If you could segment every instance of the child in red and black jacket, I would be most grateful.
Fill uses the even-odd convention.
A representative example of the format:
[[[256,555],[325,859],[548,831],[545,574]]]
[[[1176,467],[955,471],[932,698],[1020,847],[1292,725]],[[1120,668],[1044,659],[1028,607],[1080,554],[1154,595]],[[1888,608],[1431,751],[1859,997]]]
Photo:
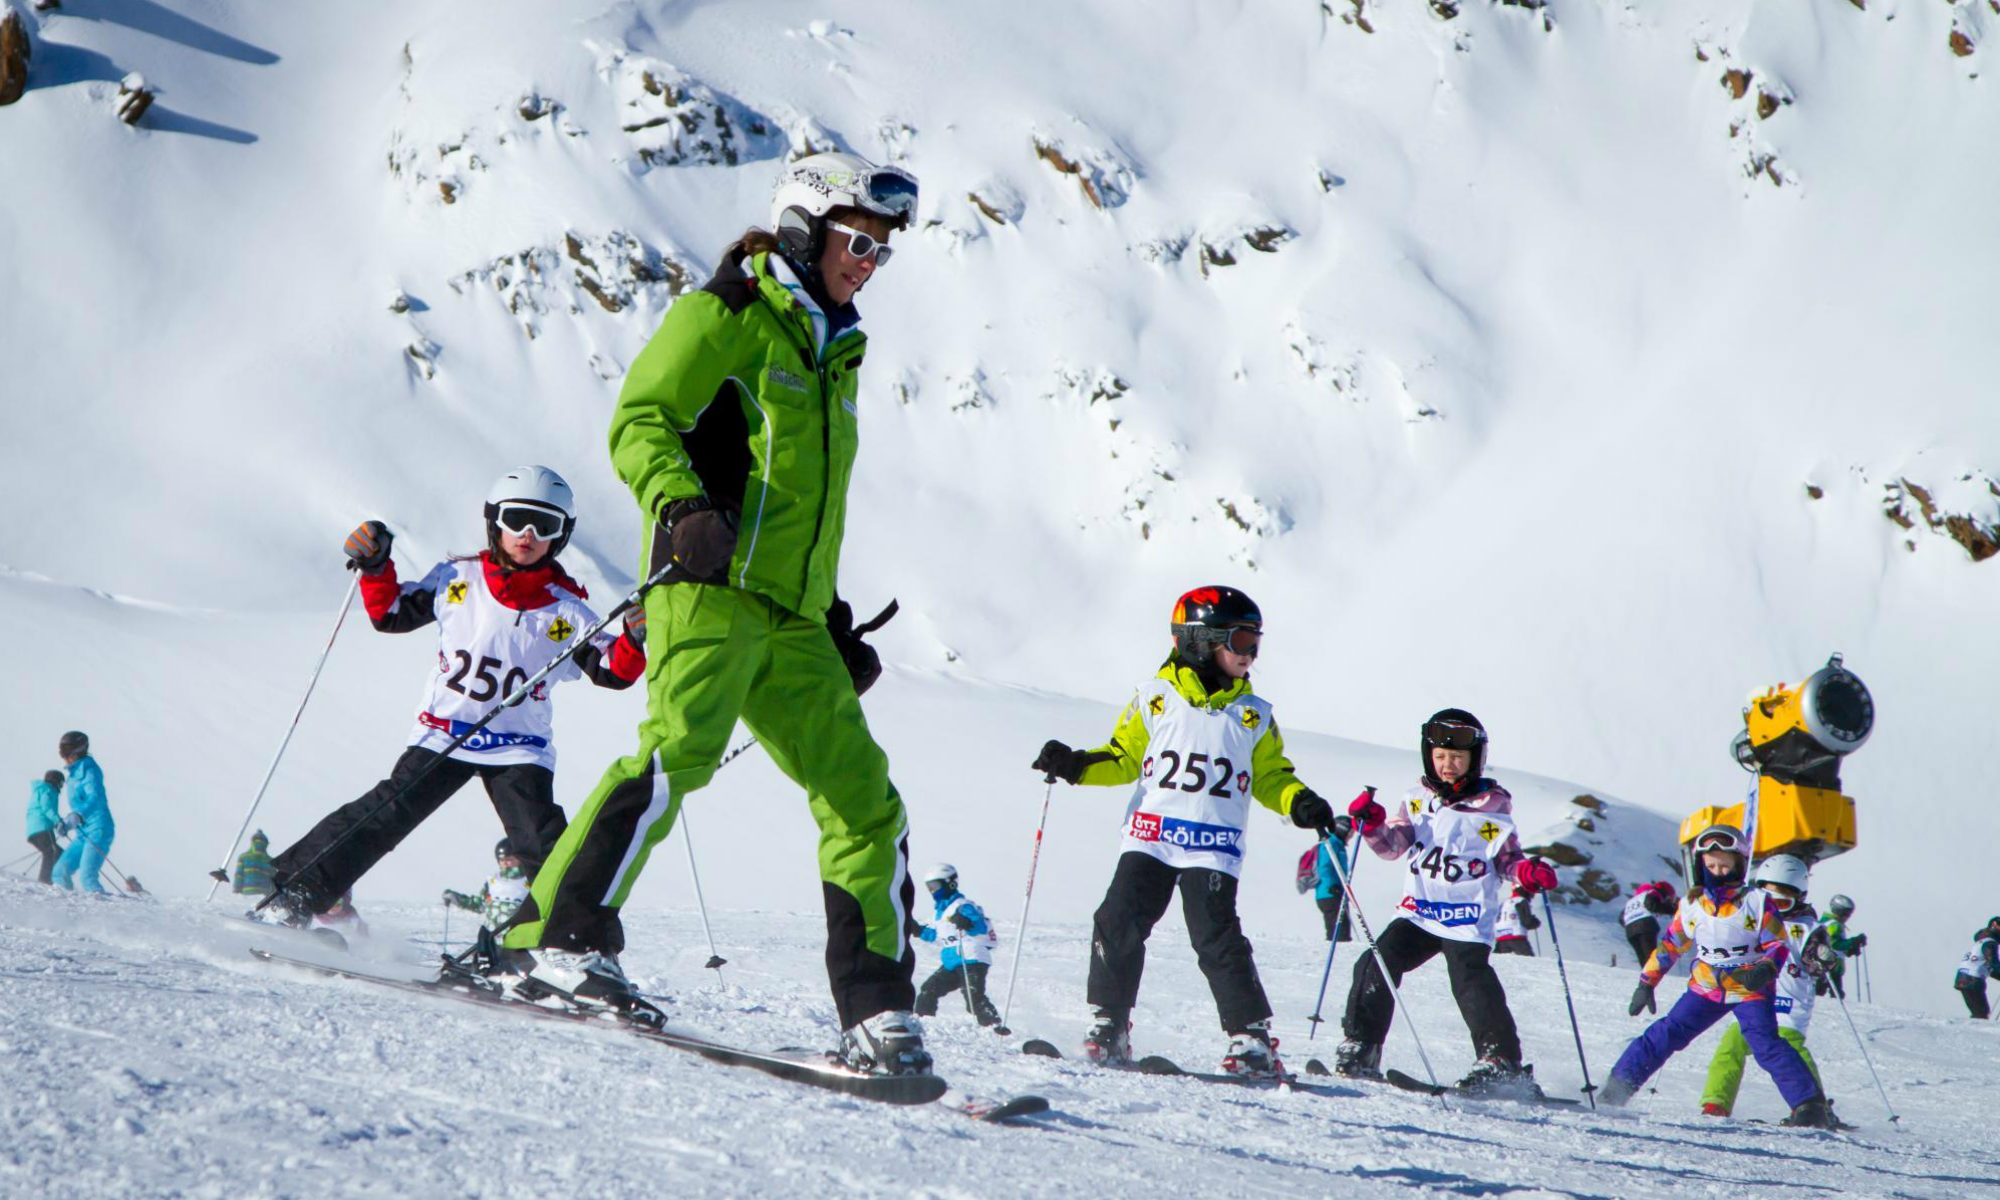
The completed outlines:
[[[485,507],[488,548],[482,554],[440,561],[416,584],[399,583],[390,553],[392,535],[380,521],[368,521],[351,533],[344,547],[376,630],[403,633],[436,623],[439,635],[438,668],[428,681],[407,748],[386,780],[329,815],[273,861],[278,893],[255,919],[303,927],[338,901],[358,879],[476,774],[480,778],[530,878],[566,827],[566,816],[553,799],[552,685],[582,676],[603,687],[624,690],[645,671],[643,609],[633,608],[621,634],[601,633],[523,698],[437,764],[438,756],[526,680],[545,668],[597,620],[584,590],[555,560],[574,529],[573,496],[566,482],[545,466],[510,470],[489,492]]]

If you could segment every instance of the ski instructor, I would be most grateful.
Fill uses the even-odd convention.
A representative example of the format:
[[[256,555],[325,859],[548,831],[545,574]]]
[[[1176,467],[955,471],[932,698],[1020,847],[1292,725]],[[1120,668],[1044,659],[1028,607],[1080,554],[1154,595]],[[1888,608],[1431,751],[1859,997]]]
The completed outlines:
[[[619,914],[654,846],[667,836],[687,795],[708,783],[740,718],[783,772],[803,787],[820,830],[819,861],[829,934],[826,958],[847,1063],[860,1071],[926,1073],[932,1064],[912,1009],[914,960],[904,928],[915,893],[907,866],[907,814],[858,701],[881,669],[834,590],[856,444],[858,375],[866,345],[853,299],[890,257],[889,236],[911,224],[918,196],[913,176],[848,154],[817,154],[792,164],[774,194],[770,231],[752,228],[726,250],[714,278],[674,304],[626,377],[608,434],[614,468],[632,489],[649,528],[642,577],[671,561],[676,568],[646,596],[648,709],[634,754],[613,762],[556,845],[504,939],[512,954],[501,981],[524,999],[558,994],[578,1004],[630,1008],[634,995],[617,959],[624,941]]]

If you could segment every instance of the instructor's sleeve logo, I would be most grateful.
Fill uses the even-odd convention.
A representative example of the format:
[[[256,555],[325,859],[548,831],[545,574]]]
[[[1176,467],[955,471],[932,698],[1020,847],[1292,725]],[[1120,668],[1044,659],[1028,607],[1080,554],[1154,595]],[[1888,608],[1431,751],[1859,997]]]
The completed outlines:
[[[1478,828],[1477,832],[1486,841],[1490,843],[1501,830],[1497,824],[1489,820]]]
[[[1241,723],[1245,729],[1255,729],[1260,724],[1261,716],[1255,708],[1244,708],[1240,716]]]
[[[456,605],[463,603],[467,592],[467,583],[463,580],[451,582],[446,589],[446,599],[448,603]]]
[[[573,626],[563,618],[558,617],[553,621],[548,630],[548,637],[558,643],[566,641],[575,631]]]

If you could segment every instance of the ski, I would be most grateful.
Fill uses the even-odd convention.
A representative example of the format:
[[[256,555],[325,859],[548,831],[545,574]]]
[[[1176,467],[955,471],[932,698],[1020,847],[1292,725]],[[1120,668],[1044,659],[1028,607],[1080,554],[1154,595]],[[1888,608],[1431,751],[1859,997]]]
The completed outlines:
[[[1023,1118],[1047,1113],[1051,1106],[1046,1098],[1035,1095],[1021,1095],[1007,1098],[964,1097],[955,1099],[948,1096],[940,1101],[941,1106],[965,1116],[988,1123],[1003,1123]]]
[[[1159,1076],[1176,1076],[1217,1083],[1226,1083],[1258,1090],[1292,1090],[1330,1096],[1338,1094],[1334,1089],[1305,1081],[1295,1074],[1254,1077],[1215,1072],[1188,1071],[1164,1056],[1150,1055],[1130,1063],[1117,1064],[1105,1063],[1095,1064],[1107,1069]],[[1032,1056],[1062,1059],[1064,1054],[1054,1044],[1040,1039],[1033,1039],[1023,1044],[1022,1053]]]
[[[1474,1101],[1496,1100],[1533,1105],[1544,1105],[1566,1107],[1581,1105],[1581,1101],[1576,1099],[1543,1095],[1533,1096],[1511,1095],[1498,1091],[1483,1091],[1429,1083],[1392,1068],[1385,1072],[1385,1082],[1403,1090],[1434,1096],[1447,1095]]]
[[[936,1075],[869,1075],[803,1056],[794,1057],[745,1049],[609,1016],[610,1026],[636,1037],[701,1056],[723,1065],[749,1068],[771,1076],[867,1100],[896,1105],[928,1104],[940,1099],[948,1089],[947,1081]],[[606,1024],[608,1016],[571,1009],[553,1009],[504,998],[497,993],[479,991],[463,984],[403,979],[298,959],[266,950],[252,949],[252,955],[262,961],[296,967],[324,975],[356,980],[403,991],[448,997],[479,1005],[563,1021]]]

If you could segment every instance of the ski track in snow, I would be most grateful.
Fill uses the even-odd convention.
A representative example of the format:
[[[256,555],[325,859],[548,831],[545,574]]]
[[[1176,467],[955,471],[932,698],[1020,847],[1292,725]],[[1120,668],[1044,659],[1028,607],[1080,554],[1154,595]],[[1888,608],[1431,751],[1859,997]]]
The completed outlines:
[[[13,1132],[0,1159],[0,1194],[49,1196],[916,1195],[1148,1194],[1178,1179],[1224,1195],[1652,1196],[1755,1192],[1772,1195],[1999,1196],[2000,1161],[1973,1102],[2000,1085],[1994,1028],[1865,1006],[1853,1009],[1903,1121],[1889,1125],[1836,1007],[1818,1014],[1811,1041],[1843,1115],[1862,1128],[1835,1136],[1697,1116],[1707,1040],[1675,1060],[1625,1112],[1570,1112],[1433,1099],[1337,1080],[1333,1097],[1136,1076],[1017,1054],[1025,1035],[1072,1047],[1081,1032],[1085,930],[1062,924],[1038,931],[1015,1002],[1013,1039],[985,1034],[949,1006],[927,1025],[941,1072],[969,1093],[1039,1092],[1056,1111],[1023,1126],[983,1126],[934,1107],[895,1109],[768,1079],[599,1029],[558,1024],[253,962],[248,947],[292,940],[220,920],[193,902],[63,896],[11,877],[0,881],[0,966],[11,1014],[0,1026],[0,1118]],[[749,1046],[831,1045],[837,1034],[820,967],[823,927],[817,914],[715,913],[727,965],[717,983],[692,913],[633,914],[626,963],[643,989],[665,996],[678,1028]],[[1221,1050],[1209,1000],[1182,933],[1170,920],[1159,927],[1134,1032],[1138,1049],[1202,1069]],[[1581,1084],[1553,962],[1500,961],[1529,1056],[1553,1092]],[[1317,989],[1324,943],[1269,938],[1260,959],[1289,1064],[1331,1055],[1337,1027],[1308,1043],[1303,1018]],[[1595,1079],[1641,1025],[1622,1014],[1631,972],[1569,963]],[[353,956],[368,968],[418,976],[439,935],[437,909],[378,908]],[[1470,1051],[1439,965],[1405,983],[1427,1051],[1443,1075],[1469,1067]],[[1775,1120],[1784,1109],[1753,1066],[1738,1114]],[[1399,1025],[1384,1061],[1421,1070]],[[1354,949],[1343,945],[1327,1009],[1337,1012]]]

